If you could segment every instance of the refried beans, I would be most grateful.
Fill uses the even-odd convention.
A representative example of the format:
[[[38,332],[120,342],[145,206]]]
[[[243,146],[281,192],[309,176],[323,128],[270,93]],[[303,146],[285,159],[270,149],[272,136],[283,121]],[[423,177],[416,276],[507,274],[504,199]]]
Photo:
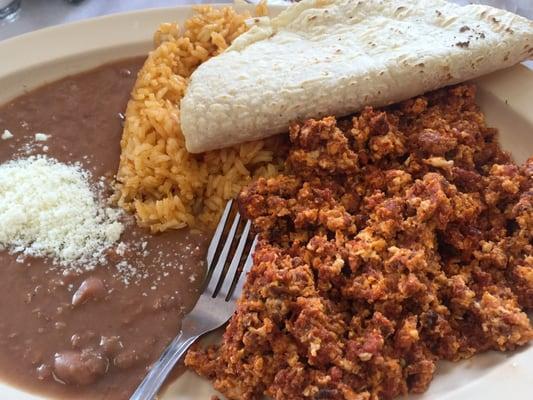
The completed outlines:
[[[125,250],[118,247],[108,253],[108,263],[88,272],[72,273],[52,264],[51,260],[30,257],[22,258],[3,250],[0,254],[0,378],[23,389],[58,398],[95,399],[127,399],[145,375],[148,368],[178,331],[182,317],[194,304],[199,294],[207,236],[187,229],[153,236],[125,217],[126,230],[120,239]],[[144,61],[141,57],[113,63],[47,85],[23,95],[0,108],[0,131],[7,130],[14,136],[0,142],[0,163],[19,157],[42,153],[65,163],[78,162],[91,173],[96,186],[101,177],[106,177],[106,185],[111,195],[110,182],[119,164],[119,144],[122,131],[120,113],[124,110],[138,70]],[[48,135],[45,141],[34,140],[36,132]]]

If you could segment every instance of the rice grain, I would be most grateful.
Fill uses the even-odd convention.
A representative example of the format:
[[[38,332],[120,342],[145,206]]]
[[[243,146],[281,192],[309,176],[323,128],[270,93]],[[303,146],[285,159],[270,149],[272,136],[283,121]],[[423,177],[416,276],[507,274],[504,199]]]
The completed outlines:
[[[278,138],[252,142],[220,150],[194,155],[186,152],[184,139],[180,129],[180,116],[179,103],[185,92],[189,76],[201,63],[225,50],[234,39],[247,30],[245,21],[250,15],[237,13],[230,7],[218,9],[207,6],[195,7],[195,15],[185,22],[183,30],[175,23],[162,23],[154,35],[155,49],[151,52],[139,73],[128,104],[121,143],[121,156],[117,179],[117,193],[119,205],[128,211],[135,213],[139,225],[150,228],[153,232],[182,228],[186,226],[203,229],[214,226],[227,200],[237,195],[241,188],[255,176],[272,176],[278,169],[273,150],[277,148]],[[258,15],[265,15],[266,9],[264,4],[258,7]]]

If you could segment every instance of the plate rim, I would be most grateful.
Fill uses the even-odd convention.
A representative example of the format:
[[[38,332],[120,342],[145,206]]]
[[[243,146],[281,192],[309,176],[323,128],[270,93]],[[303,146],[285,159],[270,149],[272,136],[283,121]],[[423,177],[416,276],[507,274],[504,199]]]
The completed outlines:
[[[145,37],[149,28],[137,26],[141,21],[159,21],[158,23],[174,18],[181,19],[190,14],[193,8],[200,4],[186,4],[173,7],[152,8],[112,14],[45,28],[0,41],[0,54],[12,54],[5,62],[0,63],[0,79],[10,75],[20,73],[20,65],[28,64],[23,68],[31,69],[69,57],[77,57],[93,51],[97,52],[130,44],[137,49],[151,41],[151,36]],[[513,362],[507,361],[492,368],[481,378],[439,397],[440,400],[465,399],[482,397],[486,399],[499,399],[504,396],[527,399],[529,384],[527,377],[533,376],[533,346],[530,345],[512,356]],[[492,96],[500,97],[505,95],[505,83],[512,75],[519,74],[526,80],[522,86],[523,93],[529,92],[529,103],[522,101],[509,105],[513,110],[528,120],[533,128],[533,114],[529,110],[533,97],[533,71],[523,66],[516,66],[481,78],[477,81],[487,87]],[[100,38],[92,37],[89,42],[77,48],[72,44],[63,48],[60,41],[51,46],[49,41],[62,37],[73,40],[68,34],[74,32],[82,32],[100,27],[116,30],[117,23],[120,29],[112,38]],[[23,391],[0,380],[0,397],[12,400],[44,400],[45,396]],[[254,6],[228,3],[214,3],[209,5],[218,8],[231,5],[241,10],[245,9],[252,10]],[[26,54],[15,49],[29,45],[38,52]],[[270,5],[270,9],[275,13],[286,7],[281,5]],[[492,385],[483,385],[486,380],[492,380]],[[425,397],[409,396],[409,400]],[[518,375],[524,378],[514,378]]]

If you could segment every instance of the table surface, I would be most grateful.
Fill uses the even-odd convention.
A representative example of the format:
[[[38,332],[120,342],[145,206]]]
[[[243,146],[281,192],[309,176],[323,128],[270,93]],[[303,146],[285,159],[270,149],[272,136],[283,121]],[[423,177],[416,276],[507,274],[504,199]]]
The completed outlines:
[[[148,8],[167,7],[188,4],[201,4],[231,2],[233,0],[113,0],[84,0],[76,4],[72,4],[65,0],[22,0],[21,10],[16,20],[9,22],[0,22],[0,40],[4,39],[49,26],[66,23],[88,18],[115,13]],[[467,4],[471,2],[483,3],[505,8],[533,19],[533,0],[448,0],[461,4]],[[533,61],[523,63],[533,70]],[[284,0],[270,0],[278,3]]]
[[[203,4],[221,2],[230,2],[231,0],[223,1],[225,0],[84,0],[76,4],[72,4],[65,0],[22,0],[20,12],[16,20],[11,22],[0,22],[0,40],[6,39],[24,33],[49,26],[66,23],[98,16],[116,13],[149,8],[168,7],[183,4]]]

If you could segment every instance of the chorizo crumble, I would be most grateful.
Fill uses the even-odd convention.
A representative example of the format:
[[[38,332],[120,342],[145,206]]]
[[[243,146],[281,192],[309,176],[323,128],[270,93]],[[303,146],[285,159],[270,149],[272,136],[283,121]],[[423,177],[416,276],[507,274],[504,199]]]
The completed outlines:
[[[260,399],[264,394],[275,399],[391,399],[409,392],[418,393],[427,390],[439,359],[457,361],[491,349],[505,352],[527,344],[533,337],[533,331],[526,312],[533,309],[533,157],[520,167],[499,147],[496,130],[488,127],[475,101],[475,87],[467,84],[443,89],[381,110],[368,108],[349,119],[337,120],[332,117],[292,124],[290,128],[290,147],[285,173],[272,179],[258,179],[242,191],[239,199],[242,212],[252,220],[261,237],[241,300],[219,346],[191,349],[186,358],[187,365],[214,382],[214,387],[231,399]]]

